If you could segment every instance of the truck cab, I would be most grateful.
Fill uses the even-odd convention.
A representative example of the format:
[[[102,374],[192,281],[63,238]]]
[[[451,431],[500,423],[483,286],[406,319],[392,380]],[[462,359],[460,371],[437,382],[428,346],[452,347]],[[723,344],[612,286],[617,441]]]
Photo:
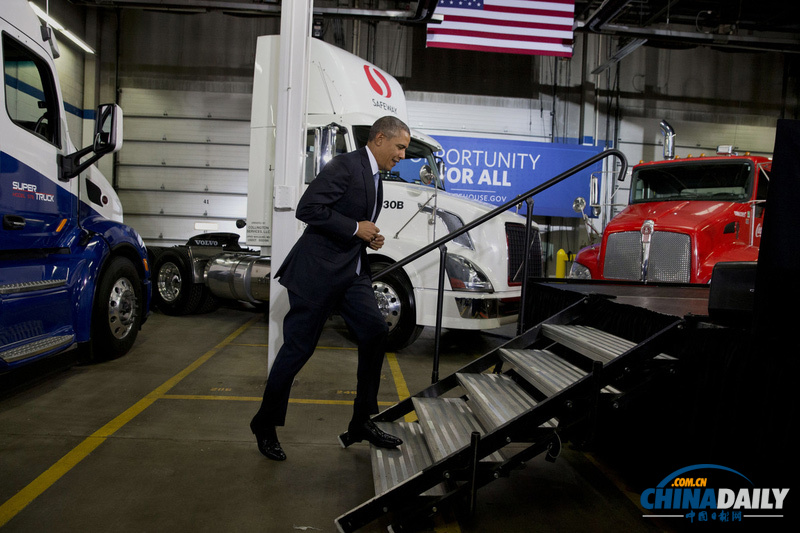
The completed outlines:
[[[720,147],[714,156],[657,161],[639,164],[632,168],[629,205],[606,225],[601,243],[582,249],[577,255],[570,271],[570,278],[651,282],[708,284],[714,267],[717,262],[757,260],[772,161],[768,157],[735,154],[731,147]]]
[[[0,95],[0,320],[0,374],[44,357],[86,345],[95,358],[115,357],[129,350],[148,312],[149,282],[144,243],[131,227],[123,225],[121,205],[113,189],[93,163],[121,147],[122,112],[115,104],[100,106],[96,111],[96,125],[92,145],[77,151],[71,141],[54,61],[55,39],[50,29],[42,25],[25,0],[14,0],[0,12],[0,51],[4,73],[4,89]]]

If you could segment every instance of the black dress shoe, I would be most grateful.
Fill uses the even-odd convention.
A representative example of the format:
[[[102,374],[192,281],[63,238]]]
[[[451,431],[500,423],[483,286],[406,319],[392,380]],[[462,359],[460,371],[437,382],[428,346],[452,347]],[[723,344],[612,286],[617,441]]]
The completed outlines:
[[[280,444],[275,433],[274,429],[271,431],[259,432],[255,432],[255,434],[259,451],[266,457],[272,460],[279,461],[284,461],[287,457]]]
[[[381,430],[371,421],[367,421],[361,424],[350,425],[347,432],[340,435],[339,438],[340,444],[345,448],[351,444],[365,440],[374,445],[383,448],[394,448],[402,444],[402,440]]]

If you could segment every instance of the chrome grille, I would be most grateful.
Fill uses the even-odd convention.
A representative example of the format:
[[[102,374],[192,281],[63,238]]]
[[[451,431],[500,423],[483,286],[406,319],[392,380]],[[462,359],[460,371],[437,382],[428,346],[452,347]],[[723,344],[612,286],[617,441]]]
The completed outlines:
[[[522,280],[522,266],[524,254],[525,242],[525,224],[506,223],[506,232],[508,251],[508,281],[509,285],[520,285]],[[539,233],[536,228],[532,228],[530,252],[528,264],[529,277],[543,277],[543,260]]]
[[[690,282],[691,266],[691,244],[689,235],[671,232],[655,231],[652,236],[647,278],[643,281],[685,283]],[[642,267],[642,236],[639,231],[615,233],[608,237],[605,255],[603,276],[607,279],[617,279],[641,281]]]

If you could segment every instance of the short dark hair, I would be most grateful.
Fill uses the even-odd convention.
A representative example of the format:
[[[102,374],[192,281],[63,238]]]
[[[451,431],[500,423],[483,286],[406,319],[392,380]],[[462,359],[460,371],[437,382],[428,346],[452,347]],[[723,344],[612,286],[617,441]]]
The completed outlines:
[[[410,130],[404,122],[398,118],[393,116],[384,116],[375,121],[375,122],[371,127],[369,132],[368,141],[372,141],[377,137],[378,133],[381,133],[388,138],[393,138],[399,135],[401,131],[408,133],[410,136]]]

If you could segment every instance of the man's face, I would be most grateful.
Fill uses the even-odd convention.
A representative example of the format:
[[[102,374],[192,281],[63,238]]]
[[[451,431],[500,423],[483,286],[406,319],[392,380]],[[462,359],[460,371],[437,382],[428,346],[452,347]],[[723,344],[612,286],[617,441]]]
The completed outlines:
[[[405,157],[405,151],[410,142],[410,136],[408,132],[401,131],[400,134],[391,138],[386,137],[383,133],[379,133],[374,140],[372,144],[373,152],[380,170],[387,171],[391,170],[395,164]]]

